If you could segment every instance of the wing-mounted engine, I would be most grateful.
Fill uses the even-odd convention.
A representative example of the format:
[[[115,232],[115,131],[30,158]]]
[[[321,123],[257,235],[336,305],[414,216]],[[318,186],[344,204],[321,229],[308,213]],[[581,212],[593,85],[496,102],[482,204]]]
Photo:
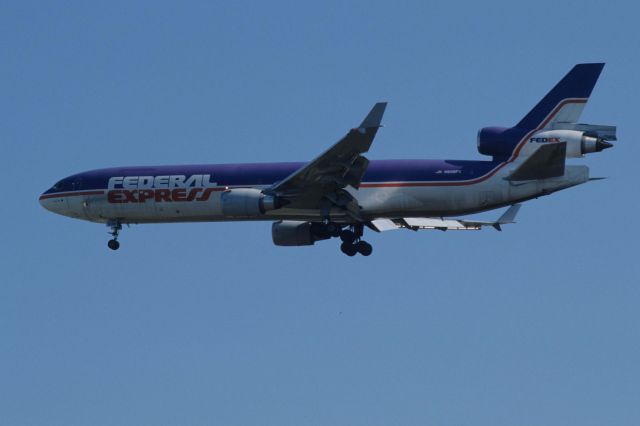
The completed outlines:
[[[261,190],[253,188],[234,188],[225,190],[221,196],[221,204],[223,214],[231,218],[249,218],[264,215],[266,212],[278,209],[287,204],[287,201],[276,196],[264,194]]]
[[[299,221],[283,220],[272,223],[272,238],[275,245],[280,246],[299,246],[312,245],[317,241],[331,238],[331,236],[326,230],[324,225],[320,223],[315,223]]]
[[[559,143],[566,142],[567,146],[566,153],[566,158],[578,158],[590,153],[599,152],[613,146],[608,140],[616,140],[615,131],[615,126],[600,126],[578,125],[573,126],[580,126],[586,130],[561,129],[563,130],[546,130],[535,133],[528,141],[532,143]]]

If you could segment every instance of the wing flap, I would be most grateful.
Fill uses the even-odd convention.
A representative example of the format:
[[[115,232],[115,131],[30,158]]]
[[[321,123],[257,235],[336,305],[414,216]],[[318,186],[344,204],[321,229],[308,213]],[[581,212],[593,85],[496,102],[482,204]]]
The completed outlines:
[[[481,227],[473,225],[469,226],[458,220],[452,220],[433,218],[403,218],[404,223],[410,228],[425,229],[450,230],[476,230]]]
[[[432,229],[445,231],[448,230],[479,230],[483,227],[488,226],[494,227],[496,230],[501,231],[501,225],[513,223],[518,212],[521,206],[520,204],[515,204],[510,207],[495,221],[476,221],[460,219],[429,218],[411,217],[391,219],[381,218],[372,220],[370,224],[379,232],[404,228],[416,231],[424,229]]]
[[[393,220],[389,219],[376,219],[370,222],[373,226],[378,232],[382,232],[391,230],[395,230],[401,228],[401,225],[396,224]]]

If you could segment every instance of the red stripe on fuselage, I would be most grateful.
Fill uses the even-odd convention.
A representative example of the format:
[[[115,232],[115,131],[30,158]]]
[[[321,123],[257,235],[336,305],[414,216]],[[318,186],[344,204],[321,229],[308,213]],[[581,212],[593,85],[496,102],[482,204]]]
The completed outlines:
[[[71,192],[67,192],[47,194],[41,195],[39,199],[42,200],[52,198],[66,197],[71,196],[94,195],[103,195],[105,191],[99,190],[101,191],[85,191]]]
[[[42,200],[52,198],[58,198],[75,196],[92,195],[104,195],[106,191],[102,190],[97,190],[93,191],[88,191],[66,192],[46,194],[40,196],[39,200]],[[219,192],[223,191],[228,187],[215,187],[213,188],[200,188],[206,191],[215,192]],[[123,191],[120,187],[117,191]],[[189,199],[184,201],[190,201]]]

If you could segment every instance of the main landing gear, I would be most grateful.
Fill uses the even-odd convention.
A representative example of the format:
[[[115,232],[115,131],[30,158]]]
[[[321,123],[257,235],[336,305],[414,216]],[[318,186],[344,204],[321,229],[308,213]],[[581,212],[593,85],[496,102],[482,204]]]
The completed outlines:
[[[340,238],[342,242],[340,246],[341,251],[348,256],[354,256],[358,253],[364,256],[370,256],[373,250],[371,244],[361,239],[364,232],[364,225],[359,223],[348,225],[332,222],[327,218],[321,223],[312,223],[311,230],[314,241],[336,238]]]
[[[348,256],[354,256],[357,252],[364,256],[368,256],[372,254],[372,245],[361,239],[363,235],[363,224],[357,224],[345,229],[340,232],[339,236],[342,241],[340,248],[342,252]]]
[[[122,223],[118,220],[113,221],[108,221],[107,225],[110,229],[109,234],[114,237],[108,241],[108,247],[112,250],[118,250],[121,244],[117,240],[119,233],[122,228]]]

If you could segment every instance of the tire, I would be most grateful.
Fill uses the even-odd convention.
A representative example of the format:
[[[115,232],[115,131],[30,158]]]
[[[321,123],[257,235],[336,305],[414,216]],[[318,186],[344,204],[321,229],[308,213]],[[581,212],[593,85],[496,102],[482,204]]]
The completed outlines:
[[[340,237],[343,242],[351,244],[355,241],[356,237],[354,232],[350,230],[344,230],[340,233]]]
[[[357,249],[356,248],[353,244],[347,243],[342,243],[340,247],[341,251],[348,256],[352,257],[353,256],[357,253]]]
[[[120,246],[120,244],[117,240],[113,239],[108,241],[108,247],[112,250],[118,250]]]
[[[371,244],[370,244],[365,241],[359,241],[355,246],[356,250],[362,255],[364,256],[368,256],[372,254],[372,248]]]

